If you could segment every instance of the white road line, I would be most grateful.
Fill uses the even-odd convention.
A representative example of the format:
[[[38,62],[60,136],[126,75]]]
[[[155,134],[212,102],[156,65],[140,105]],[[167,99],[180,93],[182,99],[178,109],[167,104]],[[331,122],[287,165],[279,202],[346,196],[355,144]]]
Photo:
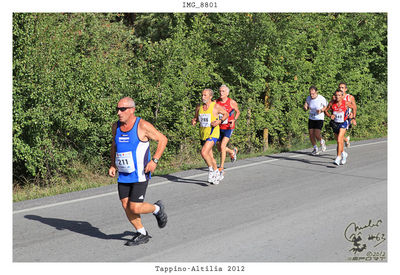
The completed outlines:
[[[266,163],[279,160],[281,159],[271,159],[273,160],[269,160],[261,161],[256,163],[252,163],[244,165],[233,167],[223,169],[226,171],[231,170],[248,167]],[[351,146],[350,149],[356,147],[360,147],[368,145],[380,144],[381,143],[387,142],[387,140],[383,141],[376,142],[363,144]],[[299,156],[303,156],[305,154],[294,154],[296,155],[292,155],[289,157],[294,158]],[[332,151],[336,151],[336,148],[332,149],[326,150],[326,152]],[[291,152],[287,152],[285,153],[289,153]],[[282,154],[281,152],[280,154]]]
[[[30,208],[13,211],[13,214],[17,214],[30,211],[43,209],[72,203],[93,199],[99,198],[111,195],[114,195],[118,193],[116,190],[115,192],[111,192],[103,194],[77,199],[70,200],[57,203],[49,204]],[[252,163],[226,168],[225,171],[227,171],[244,168],[253,166],[263,164],[280,160],[281,159],[270,159],[268,160]],[[385,141],[381,141],[357,145],[353,145],[349,148],[361,147],[369,145],[373,145],[387,142],[387,140],[383,140]],[[169,180],[164,181],[152,184],[149,184],[148,188],[167,184],[173,182]],[[183,179],[190,179],[198,177],[207,175],[208,173],[209,172],[202,173],[186,177]],[[289,157],[296,157],[301,156],[304,154],[297,154]],[[326,152],[331,151],[336,151],[336,148],[332,149],[326,150]],[[291,152],[286,152],[289,153]]]
[[[30,211],[42,209],[57,206],[73,203],[87,200],[92,199],[103,197],[115,194],[118,192],[109,192],[111,193],[106,193],[98,195],[88,197],[77,199],[70,200],[57,203],[50,204],[34,207],[20,210],[14,211],[13,210],[13,214],[16,214]]]

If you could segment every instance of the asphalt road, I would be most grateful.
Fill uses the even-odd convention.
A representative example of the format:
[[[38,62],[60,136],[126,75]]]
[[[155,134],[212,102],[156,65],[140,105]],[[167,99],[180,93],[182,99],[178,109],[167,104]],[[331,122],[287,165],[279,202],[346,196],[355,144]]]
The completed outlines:
[[[150,214],[143,216],[143,222],[152,237],[149,243],[135,247],[124,246],[125,241],[132,237],[132,229],[120,205],[115,185],[13,204],[13,262],[228,262],[337,262],[360,261],[386,261],[387,249],[387,139],[378,139],[351,143],[347,165],[338,167],[333,164],[337,146],[328,146],[328,151],[318,156],[312,156],[305,150],[249,159],[239,160],[234,164],[227,164],[225,178],[218,186],[208,185],[206,169],[185,171],[163,177],[153,177],[147,191],[146,201],[153,202],[159,199],[164,201],[169,220],[165,229],[158,229],[154,216]]]

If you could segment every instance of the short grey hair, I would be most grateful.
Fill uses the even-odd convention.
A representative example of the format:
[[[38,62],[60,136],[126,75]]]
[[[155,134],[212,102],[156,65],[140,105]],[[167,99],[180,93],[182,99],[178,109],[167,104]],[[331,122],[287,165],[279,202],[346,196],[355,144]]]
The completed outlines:
[[[211,89],[207,88],[202,91],[208,91],[211,97],[213,97],[214,93],[215,92]]]
[[[224,88],[226,88],[229,94],[230,90],[225,84],[224,84],[220,86],[219,89]]]
[[[124,102],[128,103],[129,107],[131,107],[135,108],[135,104],[134,100],[130,97],[125,97],[120,100],[121,101],[126,101]]]

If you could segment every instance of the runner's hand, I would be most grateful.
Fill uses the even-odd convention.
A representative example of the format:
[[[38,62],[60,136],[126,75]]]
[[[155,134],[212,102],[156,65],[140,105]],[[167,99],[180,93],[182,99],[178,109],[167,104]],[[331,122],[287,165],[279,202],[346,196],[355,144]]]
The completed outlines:
[[[214,120],[216,121],[211,122],[211,126],[214,127],[219,126],[217,125],[221,124],[221,120],[217,119],[219,120]]]
[[[157,164],[152,160],[146,165],[145,169],[145,173],[151,172],[152,173],[154,172],[157,166]]]
[[[111,177],[115,177],[116,172],[116,168],[113,166],[111,166],[109,170],[109,176]]]

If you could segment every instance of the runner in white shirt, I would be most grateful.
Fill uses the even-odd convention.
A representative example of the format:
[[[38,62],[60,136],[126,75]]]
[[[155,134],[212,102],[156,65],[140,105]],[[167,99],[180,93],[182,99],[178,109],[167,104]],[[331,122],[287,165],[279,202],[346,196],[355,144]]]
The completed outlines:
[[[306,111],[309,110],[309,117],[308,124],[309,134],[310,140],[313,146],[313,150],[310,154],[315,155],[320,154],[317,145],[317,141],[319,141],[321,145],[321,150],[322,152],[326,151],[326,147],[324,139],[322,139],[321,135],[321,131],[323,126],[324,118],[324,112],[327,106],[327,102],[324,97],[318,94],[318,89],[314,86],[310,86],[309,91],[310,95],[308,96],[304,105],[304,108]]]

